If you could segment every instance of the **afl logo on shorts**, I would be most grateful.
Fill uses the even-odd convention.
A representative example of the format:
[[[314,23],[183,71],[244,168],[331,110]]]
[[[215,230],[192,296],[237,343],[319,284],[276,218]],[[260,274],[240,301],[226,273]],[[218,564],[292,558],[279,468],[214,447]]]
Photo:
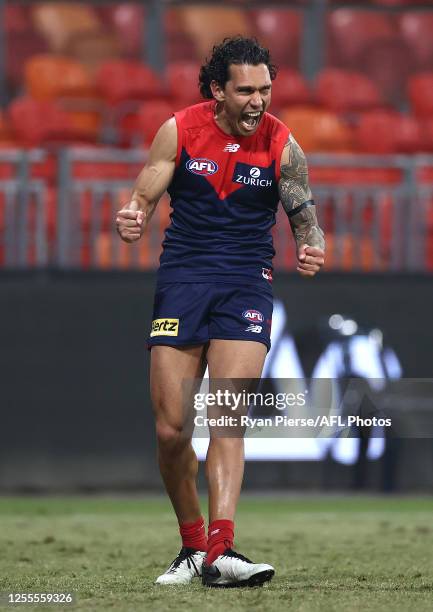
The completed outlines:
[[[242,313],[243,318],[247,319],[248,321],[257,322],[263,322],[264,318],[263,314],[259,311],[249,309],[251,310],[247,310]]]
[[[203,158],[195,158],[188,161],[186,165],[187,170],[193,174],[202,175],[212,175],[218,171],[218,165],[214,161]]]

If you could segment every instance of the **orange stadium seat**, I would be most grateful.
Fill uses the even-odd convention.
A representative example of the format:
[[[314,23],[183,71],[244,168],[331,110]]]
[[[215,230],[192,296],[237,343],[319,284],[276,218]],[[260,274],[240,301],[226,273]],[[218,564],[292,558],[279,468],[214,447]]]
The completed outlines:
[[[375,84],[364,75],[357,72],[333,68],[329,68],[322,71],[319,75],[316,81],[317,100],[329,109],[337,112],[360,111],[365,110],[383,105],[383,100],[379,91]]]
[[[281,120],[287,125],[306,152],[346,152],[352,150],[353,142],[353,137],[351,129],[332,112],[312,107],[292,107],[282,111],[280,115]]]
[[[88,32],[78,33],[70,38],[69,42],[65,49],[66,54],[83,64],[90,73],[95,76],[103,64],[108,61],[117,59],[121,54],[121,45],[116,35],[110,32],[101,31],[93,33]]]
[[[416,70],[427,70],[433,66],[433,14],[426,11],[424,12],[407,12],[400,16],[399,21],[400,30],[403,38],[411,50],[415,64]]]
[[[313,97],[308,85],[303,76],[298,72],[289,68],[279,68],[277,78],[272,87],[272,108],[277,109],[291,105],[307,104],[311,102]]]
[[[332,65],[343,67],[349,67],[362,70],[360,55],[375,42],[393,39],[398,35],[397,25],[389,14],[382,14],[376,11],[364,11],[342,8],[330,12],[328,19],[328,45],[329,53],[328,62]]]
[[[36,30],[44,37],[52,51],[70,56],[85,65],[92,73],[98,69],[101,64],[108,59],[118,57],[120,53],[120,43],[116,35],[103,29],[103,24],[95,9],[83,3],[48,2],[35,5],[32,9],[33,20]]]
[[[45,54],[42,54],[31,57],[27,62],[25,68],[25,82],[26,88],[31,97],[38,100],[42,100],[51,99],[59,97],[91,97],[95,96],[96,92],[90,76],[83,66],[71,59],[64,57]]]
[[[94,9],[84,3],[60,2],[40,2],[31,7],[33,23],[36,29],[46,40],[51,50],[60,53],[64,51],[72,38],[78,33],[86,33],[97,34],[101,29],[101,22]]]
[[[186,106],[202,101],[198,87],[198,83],[200,64],[195,62],[181,61],[173,62],[167,65],[166,76],[167,82],[174,110],[178,110]]]
[[[419,73],[409,78],[408,83],[408,95],[411,106],[415,114],[420,117],[433,117],[433,71],[429,72]]]
[[[273,61],[278,65],[299,68],[300,46],[301,17],[300,13],[294,10],[288,10],[284,8],[278,9],[262,8],[264,9],[251,10],[251,14],[258,38],[261,43],[270,49]]]
[[[73,130],[79,134],[83,134],[86,140],[93,142],[97,142],[99,140],[102,126],[102,118],[100,113],[96,110],[85,109],[81,110],[74,108],[68,109],[67,105],[62,105],[62,110],[66,112],[68,116],[68,119]]]
[[[97,80],[100,90],[109,103],[115,104],[125,100],[140,100],[158,97],[163,95],[163,86],[157,74],[148,66],[140,62],[123,60],[117,60],[104,63],[101,67],[97,76]]]
[[[367,153],[379,154],[400,153],[412,153],[423,149],[423,138],[420,125],[414,117],[408,116],[392,111],[383,111],[373,111],[362,115],[356,130],[357,143],[360,151]]]
[[[179,8],[177,13],[179,22],[179,27],[188,34],[194,42],[199,57],[203,59],[208,55],[214,44],[219,42],[225,37],[238,35],[249,36],[253,32],[251,24],[245,11],[237,8],[229,7],[205,6],[187,6]]]
[[[40,101],[24,97],[13,100],[8,110],[8,114],[15,133],[20,143],[24,146],[37,146],[49,143],[86,142],[94,140],[95,135],[93,129],[89,130],[77,125],[73,117],[59,107],[55,101],[47,100]]]

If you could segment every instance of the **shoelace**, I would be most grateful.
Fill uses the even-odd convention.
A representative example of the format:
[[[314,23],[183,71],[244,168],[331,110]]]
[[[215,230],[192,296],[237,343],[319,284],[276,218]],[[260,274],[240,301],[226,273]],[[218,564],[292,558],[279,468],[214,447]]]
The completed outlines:
[[[222,556],[225,557],[229,557],[236,558],[242,561],[249,563],[253,563],[252,561],[243,555],[231,549],[227,549],[223,554]]]
[[[168,573],[174,573],[179,566],[182,562],[186,561],[188,569],[191,569],[192,566],[199,577],[200,574],[196,565],[194,561],[193,556],[196,552],[194,549],[183,547],[177,556],[173,561],[170,566]]]

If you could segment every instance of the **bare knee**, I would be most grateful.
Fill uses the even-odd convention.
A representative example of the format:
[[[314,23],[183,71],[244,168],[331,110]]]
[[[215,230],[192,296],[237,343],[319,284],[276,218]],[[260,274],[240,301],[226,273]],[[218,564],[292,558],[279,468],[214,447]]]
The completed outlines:
[[[182,428],[168,423],[164,421],[157,421],[156,426],[156,432],[159,450],[165,453],[179,452],[185,445],[189,443],[189,439],[185,435],[185,433]]]

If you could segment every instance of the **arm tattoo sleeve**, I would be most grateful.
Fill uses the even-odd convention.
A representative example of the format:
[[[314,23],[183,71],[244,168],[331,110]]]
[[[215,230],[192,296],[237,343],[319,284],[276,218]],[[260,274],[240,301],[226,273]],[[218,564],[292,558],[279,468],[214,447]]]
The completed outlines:
[[[304,244],[324,249],[325,245],[323,230],[319,227],[314,206],[301,206],[306,202],[312,201],[312,194],[309,186],[307,162],[304,153],[291,134],[285,146],[289,162],[281,166],[281,177],[279,183],[279,193],[282,204],[289,217],[290,225],[298,247]],[[301,207],[297,213],[297,207]]]

